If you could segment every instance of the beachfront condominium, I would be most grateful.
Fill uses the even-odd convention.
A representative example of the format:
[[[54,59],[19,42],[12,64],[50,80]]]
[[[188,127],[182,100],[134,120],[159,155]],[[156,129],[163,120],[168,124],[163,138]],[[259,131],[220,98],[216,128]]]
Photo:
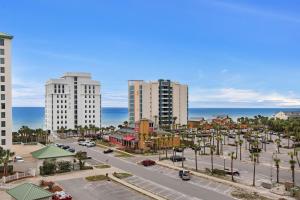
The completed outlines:
[[[55,79],[51,79],[46,82],[45,90],[45,124],[46,130],[50,130],[52,132],[57,132],[63,129],[76,129],[80,127],[88,127],[92,126],[99,127],[101,126],[101,104],[100,83],[97,81],[91,79],[91,74],[87,73],[75,73],[71,72],[69,73],[65,73],[61,78]]]
[[[175,119],[175,124],[183,125],[187,125],[188,113],[188,86],[181,84],[177,82],[173,82],[169,80],[164,80],[160,79],[160,80],[152,82],[146,82],[142,80],[132,80],[128,81],[128,101],[129,121],[131,124],[136,122],[143,118],[150,119],[154,122],[156,126],[165,127],[170,127]]]
[[[11,41],[13,37],[13,36],[3,33],[0,32],[0,84],[1,92],[0,90],[1,100],[0,98],[1,103],[1,107],[0,114],[1,112],[0,131],[1,132],[0,139],[0,147],[3,147],[5,149],[10,149],[12,144],[12,98],[11,75]]]

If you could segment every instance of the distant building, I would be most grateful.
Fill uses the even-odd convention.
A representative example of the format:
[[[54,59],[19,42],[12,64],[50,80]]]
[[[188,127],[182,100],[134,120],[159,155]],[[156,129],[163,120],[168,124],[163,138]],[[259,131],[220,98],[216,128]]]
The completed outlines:
[[[204,118],[202,117],[200,118],[192,118],[188,120],[188,126],[186,126],[190,129],[195,129],[200,128],[200,126],[204,124],[206,122]]]
[[[97,81],[91,79],[91,75],[88,73],[65,73],[64,76],[58,79],[52,79],[47,82],[45,88],[45,125],[46,129],[52,132],[56,132],[61,129],[75,129],[79,127],[92,126],[101,127],[101,102],[100,83]]]
[[[160,79],[160,80],[153,82],[147,82],[140,80],[132,80],[128,81],[128,97],[129,123],[133,124],[143,118],[149,119],[153,121],[156,128],[159,125],[161,127],[170,127],[175,119],[175,124],[182,125],[187,125],[188,113],[188,86],[176,82],[172,82],[169,80],[164,80]]]
[[[278,112],[275,116],[275,118],[279,119],[286,120],[290,118],[300,118],[300,111],[292,111],[290,112]]]
[[[11,63],[11,41],[13,38],[13,36],[0,32],[0,100],[1,104],[0,109],[1,114],[0,125],[0,133],[1,131],[0,140],[0,147],[3,147],[5,149],[10,149],[12,144],[12,98]]]

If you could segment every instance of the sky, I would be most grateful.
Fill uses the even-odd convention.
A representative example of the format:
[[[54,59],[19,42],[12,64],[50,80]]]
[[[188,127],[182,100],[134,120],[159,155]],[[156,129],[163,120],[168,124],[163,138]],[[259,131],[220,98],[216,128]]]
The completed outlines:
[[[218,107],[222,108],[257,107],[300,107],[300,13],[300,2],[296,0],[245,0],[241,1],[221,0],[113,0],[106,1],[102,0],[0,0],[0,31],[14,35],[12,54],[13,106],[44,106],[44,86],[47,79],[60,77],[66,72],[91,72],[93,79],[101,81],[102,107],[127,107],[127,81],[132,79],[147,80],[168,79],[189,85],[189,106],[200,108]]]

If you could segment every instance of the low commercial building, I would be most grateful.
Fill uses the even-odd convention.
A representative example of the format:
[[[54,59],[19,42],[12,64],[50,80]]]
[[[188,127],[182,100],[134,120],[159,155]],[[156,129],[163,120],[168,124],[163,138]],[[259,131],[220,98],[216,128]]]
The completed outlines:
[[[205,120],[202,116],[201,118],[193,118],[188,120],[188,124],[187,125],[188,129],[195,129],[200,128],[203,124],[204,122],[205,124]]]
[[[39,173],[40,166],[42,166],[45,159],[56,159],[56,161],[66,161],[73,162],[74,158],[75,158],[75,154],[60,148],[53,145],[49,145],[47,146],[31,153],[33,157],[37,160],[37,165],[36,167],[38,175]]]
[[[14,200],[51,200],[53,195],[54,194],[34,184],[30,183],[24,183],[6,191]]]

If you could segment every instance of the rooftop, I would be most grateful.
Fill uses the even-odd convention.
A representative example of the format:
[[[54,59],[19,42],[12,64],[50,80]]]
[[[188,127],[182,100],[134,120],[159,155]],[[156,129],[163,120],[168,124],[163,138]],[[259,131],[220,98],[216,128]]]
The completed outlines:
[[[30,183],[25,183],[20,185],[6,191],[7,193],[15,199],[18,200],[35,200],[47,198],[48,198],[54,195],[53,194],[42,188],[41,188],[34,184]]]
[[[13,36],[6,33],[0,32],[0,38],[9,39],[13,39]]]
[[[64,73],[64,74],[62,78],[67,77],[71,77],[69,76],[73,77],[71,76],[84,77],[91,78],[91,74],[90,73],[78,72],[68,72]]]
[[[63,157],[74,156],[75,154],[65,150],[53,145],[49,145],[43,148],[38,150],[31,153],[34,158],[39,159],[56,158]]]

